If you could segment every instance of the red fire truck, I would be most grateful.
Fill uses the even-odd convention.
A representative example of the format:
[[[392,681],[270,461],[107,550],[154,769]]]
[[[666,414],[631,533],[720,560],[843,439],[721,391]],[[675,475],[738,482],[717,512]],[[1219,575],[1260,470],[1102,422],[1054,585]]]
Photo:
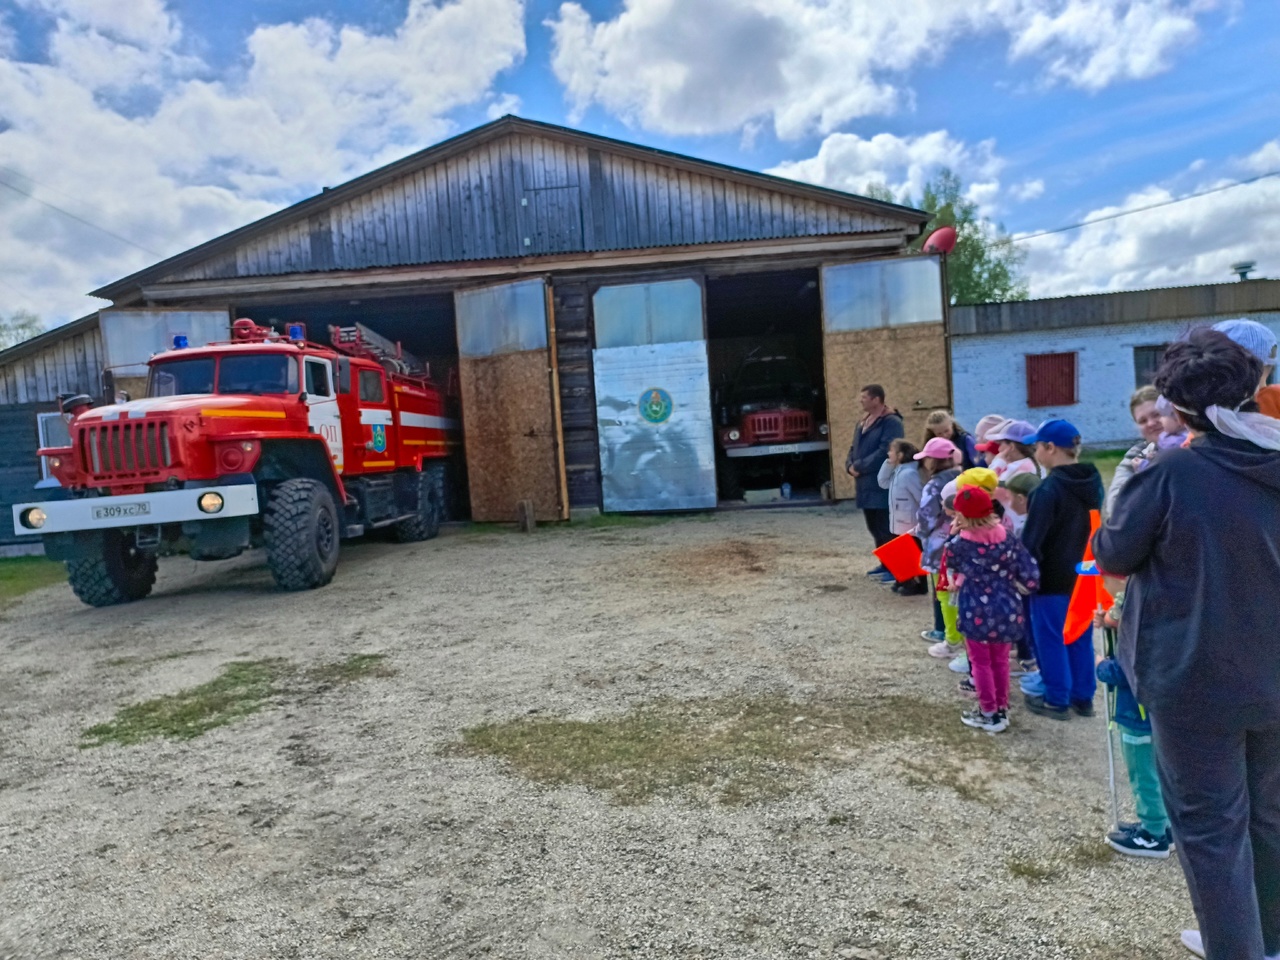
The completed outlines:
[[[337,566],[340,540],[389,526],[399,541],[428,540],[438,533],[450,481],[450,454],[460,450],[459,423],[425,366],[361,325],[330,328],[331,347],[308,342],[303,325],[293,324],[283,336],[244,318],[233,322],[231,341],[192,348],[183,337],[150,360],[147,399],[94,408],[88,396],[64,398],[63,411],[69,418],[70,447],[40,449],[61,486],[63,498],[13,507],[16,533],[43,537],[47,556],[66,562],[70,584],[80,600],[97,607],[137,600],[152,591],[159,555],[183,551],[200,560],[227,559],[249,547],[265,546],[272,577],[285,590],[311,589],[329,583]]]

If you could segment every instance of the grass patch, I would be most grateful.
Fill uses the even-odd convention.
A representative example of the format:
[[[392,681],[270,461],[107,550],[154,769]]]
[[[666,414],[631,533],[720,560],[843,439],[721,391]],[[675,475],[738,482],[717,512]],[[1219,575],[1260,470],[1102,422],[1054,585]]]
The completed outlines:
[[[62,563],[49,560],[43,557],[33,557],[0,558],[0,603],[12,600],[36,589],[66,581],[66,569]]]
[[[1110,450],[1086,450],[1081,453],[1081,461],[1093,463],[1098,469],[1102,476],[1105,489],[1109,488],[1117,467],[1127,452],[1127,448]]]
[[[355,654],[337,662],[322,664],[301,670],[284,659],[240,660],[226,664],[219,676],[210,681],[174,694],[155,698],[121,708],[112,720],[91,727],[83,732],[81,748],[89,748],[113,743],[127,746],[158,738],[185,741],[258,712],[274,699],[289,697],[303,700],[316,692],[370,677],[385,677],[395,675],[384,663],[385,657],[380,654]],[[184,653],[145,660],[121,658],[115,663],[147,663],[189,655]]]
[[[172,695],[160,697],[122,708],[111,721],[91,727],[84,732],[82,747],[94,747],[112,743],[131,745],[150,739],[162,737],[178,740],[188,740],[258,711],[279,691],[276,684],[288,667],[283,660],[260,660],[256,661],[237,661],[226,665],[221,675],[206,683]]]
[[[391,677],[396,672],[385,665],[385,654],[356,654],[348,657],[344,660],[311,668],[306,671],[306,677],[313,682],[323,685],[336,685],[350,683],[368,677]]]
[[[478,726],[464,731],[461,742],[448,749],[454,754],[500,758],[527,779],[550,785],[582,785],[601,791],[618,804],[629,805],[678,794],[730,806],[781,798],[804,787],[814,769],[851,750],[893,741],[920,740],[963,751],[969,756],[995,758],[998,747],[991,738],[964,737],[951,709],[906,697],[798,704],[780,695],[681,702],[666,700],[640,707],[620,716],[593,721],[535,717]]]
[[[1046,882],[1056,877],[1058,872],[1052,866],[1021,856],[1011,856],[1006,861],[1006,867],[1011,875],[1031,882],[1041,883]]]
[[[1116,855],[1115,851],[1103,842],[1092,839],[1082,839],[1069,849],[1068,858],[1071,862],[1081,866],[1089,867],[1104,866],[1113,862]]]

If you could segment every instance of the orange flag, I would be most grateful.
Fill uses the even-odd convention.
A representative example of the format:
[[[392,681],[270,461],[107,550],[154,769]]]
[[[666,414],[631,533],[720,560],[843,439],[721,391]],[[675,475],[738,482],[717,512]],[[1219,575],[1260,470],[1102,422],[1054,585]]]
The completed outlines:
[[[1091,528],[1081,567],[1084,572],[1077,579],[1069,605],[1064,626],[1064,639],[1067,644],[1073,643],[1085,634],[1092,627],[1094,615],[1098,608],[1109,610],[1114,602],[1104,583],[1103,578],[1097,568],[1092,548],[1092,539],[1100,527],[1101,521],[1100,511],[1095,510],[1090,513]]]

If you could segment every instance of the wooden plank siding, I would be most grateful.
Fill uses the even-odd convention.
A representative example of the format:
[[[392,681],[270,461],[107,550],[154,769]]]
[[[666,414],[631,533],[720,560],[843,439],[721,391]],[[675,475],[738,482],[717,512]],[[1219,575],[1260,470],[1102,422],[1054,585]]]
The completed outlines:
[[[89,329],[61,339],[55,339],[41,349],[0,364],[0,406],[23,404],[54,404],[59,393],[82,392],[97,396],[100,391],[100,378],[103,360],[102,340],[96,325]]]
[[[899,218],[787,194],[785,186],[770,189],[560,140],[522,132],[500,137],[397,178],[241,243],[238,247],[165,276],[162,282],[219,279],[531,256],[897,230],[907,225]]]

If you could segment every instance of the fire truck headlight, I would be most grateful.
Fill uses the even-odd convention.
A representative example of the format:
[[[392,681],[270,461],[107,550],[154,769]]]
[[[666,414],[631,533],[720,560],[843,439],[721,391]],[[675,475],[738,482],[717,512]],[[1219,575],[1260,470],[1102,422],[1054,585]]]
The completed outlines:
[[[29,529],[40,529],[45,525],[47,518],[47,514],[40,507],[32,507],[22,512],[20,516],[20,521],[23,526]]]
[[[829,424],[824,423],[819,426],[819,433],[824,436],[829,435]]]
[[[200,496],[198,503],[199,509],[203,512],[209,514],[213,514],[222,510],[224,505],[224,500],[221,494],[214,492],[207,492]]]
[[[728,432],[728,438],[731,442],[735,442],[739,440],[741,436],[740,431],[733,429]]]
[[[61,458],[57,457],[49,457],[48,460],[48,464],[51,469],[59,469],[62,463]]]

